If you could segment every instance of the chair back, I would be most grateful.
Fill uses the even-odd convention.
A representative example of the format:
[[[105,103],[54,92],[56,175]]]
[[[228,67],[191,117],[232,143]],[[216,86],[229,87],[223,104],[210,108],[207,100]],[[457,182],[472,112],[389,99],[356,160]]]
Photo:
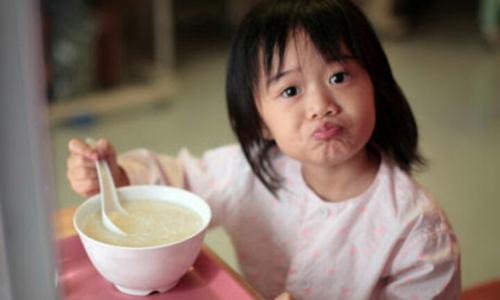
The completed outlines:
[[[461,300],[500,300],[500,278],[476,285],[467,289],[462,293]]]

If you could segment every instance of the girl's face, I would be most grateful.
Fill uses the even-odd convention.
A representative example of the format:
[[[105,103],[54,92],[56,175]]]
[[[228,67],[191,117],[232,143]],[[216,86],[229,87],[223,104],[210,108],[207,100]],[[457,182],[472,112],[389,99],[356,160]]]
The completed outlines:
[[[261,64],[256,94],[257,105],[265,126],[263,130],[264,137],[275,140],[279,148],[287,155],[302,162],[304,167],[335,167],[356,158],[363,157],[366,152],[365,146],[371,137],[375,124],[375,110],[373,85],[367,72],[353,59],[349,59],[350,53],[344,46],[345,61],[325,61],[305,33],[298,32],[295,36],[289,39],[284,56],[282,68],[278,70],[278,60],[275,56],[270,76],[266,76]]]

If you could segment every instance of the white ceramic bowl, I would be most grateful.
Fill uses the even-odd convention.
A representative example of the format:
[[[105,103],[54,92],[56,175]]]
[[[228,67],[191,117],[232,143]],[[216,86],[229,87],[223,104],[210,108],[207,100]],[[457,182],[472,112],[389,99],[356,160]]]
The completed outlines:
[[[198,213],[202,219],[202,228],[195,234],[179,242],[168,244],[141,248],[117,246],[101,242],[88,237],[81,229],[82,221],[90,214],[100,209],[100,196],[96,195],[90,198],[79,206],[74,216],[73,223],[91,262],[102,276],[113,284],[123,293],[135,295],[147,295],[155,291],[164,292],[175,286],[180,279],[194,262],[201,248],[207,227],[211,219],[211,212],[209,206],[199,197],[187,191],[171,187],[148,185],[150,186],[131,186],[118,188],[119,197],[127,202],[142,199],[154,199],[182,205]]]

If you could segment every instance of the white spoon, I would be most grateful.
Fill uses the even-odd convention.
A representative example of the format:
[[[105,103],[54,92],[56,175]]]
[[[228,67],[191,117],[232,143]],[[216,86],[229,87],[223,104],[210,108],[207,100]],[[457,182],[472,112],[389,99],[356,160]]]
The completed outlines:
[[[128,214],[126,210],[120,205],[119,198],[115,186],[113,178],[106,160],[100,159],[95,162],[98,175],[100,189],[101,195],[101,215],[103,223],[105,228],[113,232],[121,235],[126,236],[127,234],[115,224],[112,221],[109,217],[109,214],[113,211],[120,214]],[[86,143],[93,148],[96,148],[97,142],[91,138],[87,138]]]

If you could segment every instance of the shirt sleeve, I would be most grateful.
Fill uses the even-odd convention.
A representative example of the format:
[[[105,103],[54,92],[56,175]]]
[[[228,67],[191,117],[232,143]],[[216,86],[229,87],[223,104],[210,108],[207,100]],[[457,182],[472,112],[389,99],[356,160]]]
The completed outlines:
[[[406,237],[402,239],[394,257],[389,267],[389,274],[386,281],[386,286],[382,291],[380,299],[410,299],[414,300],[427,299],[459,299],[461,290],[460,259],[458,242],[451,228],[442,214],[438,213],[420,216],[415,225]]]
[[[125,170],[131,185],[166,185],[184,188],[185,184],[184,177],[184,173],[181,162],[177,158],[166,155],[160,155],[146,149],[137,149],[124,153],[118,157],[118,164]]]
[[[228,203],[240,197],[245,189],[242,186],[245,175],[251,171],[238,145],[230,145],[205,152],[200,158],[195,156],[185,149],[181,150],[177,156],[160,155],[146,149],[139,149],[130,151],[119,156],[118,161],[125,171],[129,179],[131,185],[145,184],[174,186],[189,190],[207,201],[212,211],[212,225],[221,223],[225,216]]]

